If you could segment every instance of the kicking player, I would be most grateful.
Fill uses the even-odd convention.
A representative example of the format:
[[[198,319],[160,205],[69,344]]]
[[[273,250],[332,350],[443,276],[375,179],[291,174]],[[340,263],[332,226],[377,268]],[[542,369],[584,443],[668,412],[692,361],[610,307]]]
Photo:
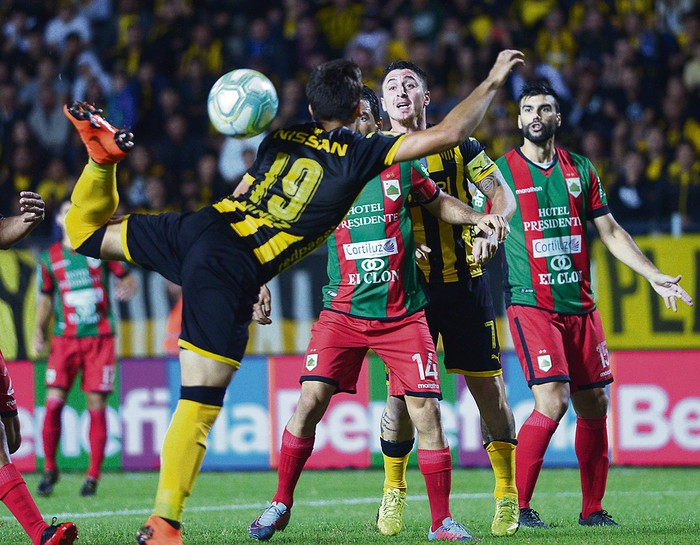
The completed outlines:
[[[445,352],[444,362],[447,372],[462,374],[479,409],[483,442],[495,475],[495,511],[490,531],[497,536],[511,536],[518,530],[518,510],[515,477],[515,423],[505,392],[494,311],[487,275],[482,267],[487,260],[474,258],[472,250],[478,250],[484,242],[483,235],[471,227],[456,228],[427,213],[423,207],[412,207],[415,241],[432,249],[427,260],[418,262],[426,280],[430,303],[426,308],[426,316],[434,343],[441,335]],[[442,190],[468,204],[473,203],[470,186],[476,186],[492,203],[491,211],[510,219],[515,209],[515,198],[479,141],[469,137],[447,152],[429,156],[424,160],[429,174]],[[405,477],[409,454],[413,447],[413,427],[406,415],[406,406],[401,398],[389,396],[381,422],[381,441],[385,471],[384,493],[378,513],[377,526],[382,535],[395,535],[401,530],[407,485]],[[396,61],[385,69],[382,85],[382,104],[391,121],[391,131],[415,135],[427,129],[426,110],[431,100],[426,73],[412,62]]]
[[[79,102],[65,108],[66,115],[79,131],[90,158],[73,191],[66,224],[72,246],[87,256],[128,261],[158,272],[183,288],[183,319],[180,340],[181,396],[164,441],[159,484],[153,514],[137,534],[138,543],[152,545],[180,545],[183,508],[194,484],[205,452],[206,438],[222,406],[226,388],[240,364],[248,338],[248,324],[261,285],[311,252],[333,233],[366,182],[390,165],[453,147],[478,125],[499,87],[504,84],[512,68],[523,63],[523,53],[509,49],[500,53],[486,80],[435,127],[414,135],[375,134],[364,137],[345,128],[354,122],[362,88],[360,69],[351,61],[337,60],[322,64],[312,71],[307,86],[309,108],[316,121],[273,131],[261,144],[254,164],[244,177],[237,193],[199,211],[184,214],[136,215],[110,221],[118,203],[115,166],[133,146],[130,134],[113,128],[94,107]],[[499,236],[507,226],[494,222],[490,227]]]
[[[110,272],[117,277],[116,294],[119,300],[126,301],[135,295],[137,288],[136,280],[120,262],[104,262],[88,258],[71,250],[65,226],[65,218],[71,202],[67,201],[60,205],[56,219],[63,236],[40,256],[40,270],[34,346],[36,353],[42,353],[47,349],[48,329],[53,317],[54,327],[46,373],[46,412],[42,432],[45,460],[45,471],[37,489],[38,496],[50,496],[59,477],[56,454],[61,434],[61,416],[66,399],[79,371],[82,371],[82,388],[85,393],[90,420],[89,436],[90,448],[89,469],[80,491],[80,496],[95,496],[108,439],[106,412],[108,394],[112,393],[115,374],[115,324],[111,308],[108,276]]]
[[[639,249],[627,232],[616,222],[608,208],[606,195],[597,173],[589,159],[555,146],[554,139],[562,120],[557,96],[547,84],[534,84],[523,87],[518,101],[519,113],[517,122],[524,138],[522,146],[496,160],[506,180],[517,197],[517,210],[511,225],[513,231],[505,244],[507,315],[517,354],[526,379],[535,399],[535,408],[519,431],[516,458],[521,527],[547,528],[530,503],[548,445],[571,401],[577,414],[575,448],[581,474],[582,506],[578,521],[583,526],[617,526],[617,522],[602,507],[609,467],[607,421],[609,400],[605,388],[613,379],[605,337],[592,290],[586,225],[591,221],[602,241],[614,256],[646,279],[665,302],[667,308],[677,309],[677,298],[691,306],[692,299],[679,284],[681,277],[663,274]]]
[[[361,192],[348,214],[328,240],[328,285],[323,288],[324,308],[313,328],[300,381],[302,385],[300,401],[283,434],[278,471],[278,489],[270,505],[249,527],[249,536],[259,540],[269,540],[276,530],[283,530],[289,521],[295,486],[314,445],[316,426],[323,416],[333,395],[339,392],[356,393],[356,384],[367,350],[372,349],[385,361],[390,377],[390,394],[405,398],[408,412],[417,429],[419,466],[425,479],[432,517],[429,540],[470,541],[472,537],[466,528],[452,519],[449,507],[452,462],[449,447],[442,429],[438,402],[441,398],[434,344],[430,336],[423,309],[428,304],[415,262],[409,199],[452,225],[475,224],[478,219],[471,208],[438,189],[418,160],[392,166],[370,181]],[[378,97],[365,86],[355,127],[360,134],[369,134],[381,129]],[[491,248],[498,248],[498,241],[493,237]]]
[[[21,442],[20,422],[14,396],[14,389],[2,353],[0,353],[0,498],[24,529],[34,545],[72,545],[78,537],[77,527],[71,522],[48,525],[43,519],[21,475],[11,460],[10,455],[19,449]],[[0,248],[7,249],[26,237],[44,218],[45,204],[40,195],[30,192],[20,192],[20,215],[7,218],[0,218]]]

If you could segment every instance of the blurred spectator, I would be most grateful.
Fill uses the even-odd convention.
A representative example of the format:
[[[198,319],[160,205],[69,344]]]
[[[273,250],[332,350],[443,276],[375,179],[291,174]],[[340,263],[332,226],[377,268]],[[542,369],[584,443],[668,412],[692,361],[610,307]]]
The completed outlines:
[[[80,14],[76,8],[75,0],[60,0],[57,14],[49,20],[44,33],[44,39],[47,46],[57,51],[61,51],[66,44],[67,37],[71,34],[75,34],[79,36],[83,44],[88,44],[91,39],[91,30],[89,20],[81,12]]]
[[[183,114],[176,113],[165,119],[162,136],[155,144],[157,161],[165,167],[166,175],[169,181],[177,183],[194,173],[198,159],[202,150],[202,140],[189,130],[189,122]]]
[[[614,179],[613,171],[604,137],[598,132],[594,130],[588,130],[583,135],[581,139],[581,154],[589,158],[596,169],[603,187],[607,189],[613,183]]]
[[[55,157],[50,160],[41,179],[37,185],[35,191],[41,195],[46,204],[46,218],[50,219],[54,217],[57,207],[61,202],[69,197],[76,180],[69,176],[68,169],[65,161],[59,157]],[[52,222],[47,220],[48,227]]]
[[[33,134],[43,149],[54,156],[60,156],[63,152],[67,143],[70,125],[63,112],[63,104],[59,99],[54,88],[51,84],[47,83],[40,88],[38,99],[33,106],[28,117],[29,126]]]
[[[442,19],[444,15],[443,4],[434,0],[409,0],[399,12],[407,15],[411,18],[413,33],[418,39],[429,41],[433,41],[436,37],[442,23]]]
[[[393,30],[390,41],[387,47],[386,62],[388,64],[396,60],[409,60],[409,51],[415,38],[410,17],[406,15],[394,17],[393,26]]]
[[[381,26],[381,21],[379,13],[375,8],[368,8],[363,14],[361,20],[361,26],[359,31],[349,42],[346,49],[346,58],[354,58],[354,49],[361,47],[372,52],[374,65],[383,68],[386,62],[386,56],[390,38],[389,32]]]
[[[663,131],[658,126],[650,126],[647,130],[642,143],[646,158],[647,165],[645,175],[648,180],[653,183],[660,180],[665,176],[666,170],[669,160],[669,155],[665,143]]]
[[[38,180],[38,164],[35,158],[36,150],[22,144],[12,149],[9,154],[9,160],[0,167],[0,213],[4,216],[16,215],[19,213],[18,192],[30,190],[35,187]]]
[[[69,99],[69,85],[67,81],[59,77],[55,60],[51,57],[47,55],[42,57],[35,69],[36,73],[19,89],[19,100],[25,105],[29,105],[33,104],[38,100],[40,88],[44,85],[49,85],[53,86],[57,96],[62,103]]]
[[[252,150],[254,154],[257,152],[258,147],[265,137],[266,132],[248,139],[239,139],[226,137],[219,156],[218,166],[218,170],[223,180],[231,186],[229,191],[232,191],[247,170],[252,164],[247,162],[244,157],[245,150]]]
[[[363,8],[361,4],[352,0],[331,0],[329,4],[320,8],[316,15],[319,30],[324,37],[334,56],[341,56],[350,40],[358,33],[363,12]]]
[[[83,51],[78,56],[76,60],[77,75],[71,93],[71,99],[81,101],[85,100],[88,93],[88,88],[92,82],[97,84],[100,90],[100,94],[104,97],[108,96],[110,92],[112,83],[110,75],[104,70],[96,55],[90,51]]]
[[[210,75],[217,77],[221,75],[223,68],[223,45],[220,39],[215,38],[209,25],[205,23],[197,23],[192,30],[192,36],[190,44],[183,54],[180,63],[180,72],[181,74],[195,57],[202,63],[205,72]]]
[[[543,63],[551,66],[558,70],[560,70],[572,64],[577,49],[577,45],[572,33],[565,25],[566,22],[563,10],[559,7],[555,8],[546,15],[543,28],[538,32],[535,47],[538,57]]]
[[[660,208],[661,200],[658,192],[659,186],[654,190],[645,177],[645,164],[643,156],[639,152],[629,151],[625,157],[619,174],[614,184],[608,189],[608,198],[611,209],[617,221],[630,233],[643,233],[651,228],[649,219],[657,219],[662,211]],[[664,211],[667,215],[669,210]]]
[[[682,141],[677,145],[674,161],[668,166],[667,179],[672,189],[671,210],[681,213],[684,230],[700,231],[700,160],[694,147],[690,142]]]
[[[123,70],[119,70],[113,74],[110,91],[106,103],[106,108],[110,122],[118,127],[133,130],[136,124],[137,118],[137,104],[136,89],[130,82],[127,73]]]

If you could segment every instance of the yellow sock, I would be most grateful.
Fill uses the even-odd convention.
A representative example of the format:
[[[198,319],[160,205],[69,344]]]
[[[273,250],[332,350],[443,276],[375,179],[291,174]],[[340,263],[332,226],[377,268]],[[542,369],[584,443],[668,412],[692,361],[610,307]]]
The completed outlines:
[[[66,230],[73,248],[78,248],[96,231],[107,223],[115,212],[119,202],[116,180],[116,165],[100,165],[90,159],[79,178],[71,196],[72,205],[69,210],[66,217]]]
[[[384,487],[384,492],[390,488],[397,488],[403,492],[407,491],[406,473],[410,452],[401,458],[391,457],[383,454],[385,474]]]
[[[221,410],[221,406],[207,405],[189,400],[180,400],[166,434],[161,455],[161,469],[154,511],[154,515],[181,522],[185,501],[191,492],[199,472],[206,449],[206,439],[216,418]]]
[[[517,497],[517,490],[515,482],[515,445],[509,442],[503,441],[491,441],[486,448],[495,477],[496,483],[494,493],[495,498],[502,499],[506,493]]]

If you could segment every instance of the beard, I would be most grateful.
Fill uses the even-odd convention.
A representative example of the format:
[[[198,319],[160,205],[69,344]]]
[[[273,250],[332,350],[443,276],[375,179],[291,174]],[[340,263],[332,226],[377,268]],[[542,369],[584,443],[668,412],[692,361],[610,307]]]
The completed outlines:
[[[554,136],[556,132],[556,126],[554,123],[550,124],[545,124],[541,123],[543,129],[537,134],[532,134],[528,126],[523,127],[522,132],[523,137],[533,143],[537,144],[545,142]]]

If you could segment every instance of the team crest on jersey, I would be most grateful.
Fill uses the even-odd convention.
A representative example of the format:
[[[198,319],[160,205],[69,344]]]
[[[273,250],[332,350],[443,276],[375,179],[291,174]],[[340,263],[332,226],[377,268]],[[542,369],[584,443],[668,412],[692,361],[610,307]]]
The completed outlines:
[[[572,177],[566,179],[567,186],[568,188],[568,192],[575,198],[581,195],[582,189],[580,179],[579,177]]]
[[[548,372],[552,367],[551,357],[548,353],[544,355],[539,355],[537,359],[538,367],[544,372]]]
[[[383,180],[383,188],[385,196],[394,202],[397,201],[401,194],[400,186],[398,180],[394,179]]]
[[[318,354],[308,354],[306,360],[305,367],[310,371],[317,367],[318,363]]]

